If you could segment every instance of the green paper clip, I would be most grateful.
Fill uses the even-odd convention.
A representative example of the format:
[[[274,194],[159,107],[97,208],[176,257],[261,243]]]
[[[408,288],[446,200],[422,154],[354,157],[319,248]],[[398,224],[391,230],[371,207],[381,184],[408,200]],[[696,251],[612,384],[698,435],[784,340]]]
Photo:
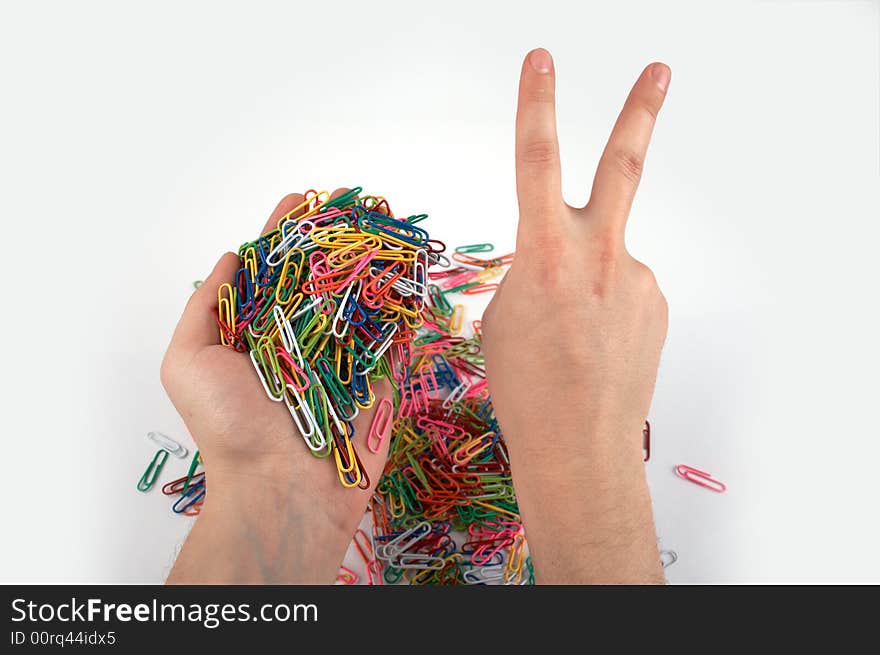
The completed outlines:
[[[181,494],[182,493],[186,492],[193,478],[195,471],[198,466],[200,458],[200,452],[196,451],[192,459],[187,475],[185,482],[181,490]]]
[[[139,481],[137,485],[137,489],[142,492],[148,491],[154,484],[158,478],[160,472],[168,458],[169,452],[163,449],[159,449],[156,453]]]

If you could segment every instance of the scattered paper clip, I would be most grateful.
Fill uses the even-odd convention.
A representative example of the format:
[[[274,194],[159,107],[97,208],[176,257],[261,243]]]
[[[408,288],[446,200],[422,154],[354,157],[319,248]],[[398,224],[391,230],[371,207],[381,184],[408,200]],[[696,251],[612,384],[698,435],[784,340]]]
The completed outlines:
[[[182,477],[167,483],[162,487],[162,493],[165,495],[174,495],[179,494],[186,490],[187,483],[194,484],[198,484],[204,478],[205,474],[204,472],[200,472],[191,478],[187,476]]]
[[[141,477],[137,485],[138,490],[144,492],[148,491],[155,483],[158,478],[159,474],[166,462],[169,454],[167,450],[161,449],[156,452],[145,471]]]
[[[710,474],[690,466],[681,464],[675,467],[675,474],[688,481],[718,493],[723,493],[726,489],[726,484],[712,478]]]
[[[168,436],[160,432],[152,431],[147,433],[147,437],[156,443],[171,454],[179,458],[184,458],[187,456],[188,452],[186,448],[175,440]]]
[[[199,482],[190,486],[187,490],[182,492],[179,498],[172,507],[172,511],[177,514],[186,514],[191,515],[198,512],[194,511],[204,500],[206,493],[205,481],[203,477]]]
[[[678,556],[675,550],[661,550],[660,553],[661,565],[663,569],[667,568],[673,564],[678,560]]]
[[[194,483],[195,476],[194,475],[196,469],[201,462],[200,451],[196,451],[193,456],[189,467],[187,475],[181,489],[181,492],[186,492],[190,485]]]
[[[341,566],[339,574],[337,576],[337,581],[341,582],[346,585],[356,584],[359,578],[359,576],[353,571],[345,566]]]

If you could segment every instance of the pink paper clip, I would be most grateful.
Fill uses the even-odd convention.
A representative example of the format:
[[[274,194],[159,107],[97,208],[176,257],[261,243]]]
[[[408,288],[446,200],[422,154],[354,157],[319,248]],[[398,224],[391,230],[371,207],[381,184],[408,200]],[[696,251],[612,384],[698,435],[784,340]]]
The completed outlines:
[[[388,437],[393,423],[393,405],[390,399],[386,398],[382,398],[379,402],[374,414],[367,436],[367,446],[370,452],[376,454],[378,453],[384,440]]]
[[[384,585],[382,573],[382,567],[378,560],[374,559],[367,562],[368,585],[375,586],[380,586]]]
[[[690,466],[681,464],[675,467],[675,474],[688,481],[706,488],[718,493],[723,493],[726,489],[726,484],[712,478],[710,474]]]
[[[401,398],[397,418],[402,419],[411,415],[413,403],[408,390],[404,390],[401,394]]]

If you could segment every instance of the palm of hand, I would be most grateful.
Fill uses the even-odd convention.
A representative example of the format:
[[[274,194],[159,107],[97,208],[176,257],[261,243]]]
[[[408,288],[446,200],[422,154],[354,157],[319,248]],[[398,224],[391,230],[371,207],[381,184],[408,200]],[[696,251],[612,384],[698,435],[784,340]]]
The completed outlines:
[[[333,456],[320,460],[312,455],[300,436],[286,405],[268,398],[248,356],[221,345],[215,321],[217,310],[217,290],[220,285],[233,279],[240,262],[237,256],[227,252],[220,260],[211,274],[193,295],[178,326],[162,365],[162,382],[200,449],[209,480],[247,480],[259,476],[277,485],[294,488],[294,492],[324,512],[331,522],[353,533],[381,475],[387,455],[387,440],[375,455],[366,449],[366,438],[376,406],[359,412],[353,423],[355,433],[354,444],[371,484],[367,490],[343,487],[338,476]],[[267,229],[292,208],[302,202],[302,196],[292,195],[282,200],[267,224]],[[387,380],[379,380],[372,386],[377,400],[391,397],[391,386]]]

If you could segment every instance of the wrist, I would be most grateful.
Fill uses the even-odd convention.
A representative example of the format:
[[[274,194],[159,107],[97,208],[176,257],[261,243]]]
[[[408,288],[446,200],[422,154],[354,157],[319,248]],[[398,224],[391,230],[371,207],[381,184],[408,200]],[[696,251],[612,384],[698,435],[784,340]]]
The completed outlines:
[[[529,445],[509,449],[511,469],[516,495],[539,582],[543,584],[663,582],[656,546],[649,490],[640,452],[632,453],[615,447],[611,439],[588,439],[583,443],[567,449],[551,446],[542,450]]]
[[[310,497],[296,481],[298,476],[279,467],[261,468],[249,465],[230,467],[214,464],[207,469],[206,476],[208,488],[204,507],[198,521],[225,543],[238,544],[232,551],[238,559],[242,576],[247,580],[262,578],[264,583],[329,584],[335,577],[351,537],[325,510],[325,505]]]
[[[617,512],[632,503],[638,503],[649,497],[644,463],[640,453],[620,449],[612,445],[592,442],[569,448],[551,447],[539,449],[532,446],[508,448],[513,480],[518,498],[523,492],[529,495],[538,495],[564,512],[571,510],[570,501],[589,500],[580,506],[585,512],[592,513]]]
[[[529,461],[531,466],[546,463],[549,467],[567,466],[575,460],[585,463],[588,469],[610,474],[614,472],[643,472],[643,418],[618,414],[559,413],[538,420],[518,421],[505,421],[499,416],[499,422],[511,457]]]

